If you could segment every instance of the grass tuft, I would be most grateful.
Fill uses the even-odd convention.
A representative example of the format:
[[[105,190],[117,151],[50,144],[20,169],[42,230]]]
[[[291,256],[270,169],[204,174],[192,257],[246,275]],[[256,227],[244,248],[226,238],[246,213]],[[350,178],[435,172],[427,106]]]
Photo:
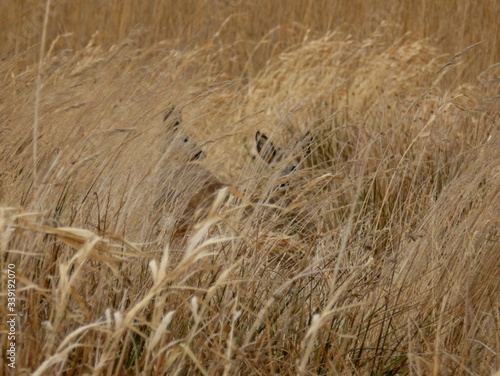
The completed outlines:
[[[353,2],[350,6],[328,2],[183,2],[122,2],[112,9],[102,2],[52,1],[47,14],[39,2],[13,2],[2,6],[2,43],[0,110],[0,242],[1,268],[0,315],[7,318],[7,265],[16,265],[16,373],[40,375],[109,375],[192,374],[215,375],[425,375],[490,374],[500,369],[498,213],[500,209],[500,163],[498,47],[497,3],[485,0],[474,9],[450,2],[432,4],[388,2],[381,8],[373,2]],[[6,319],[0,326],[0,353],[8,350]],[[257,133],[268,142],[263,158],[257,149]],[[29,31],[41,29],[46,19],[44,41]],[[9,373],[7,362],[0,372]]]

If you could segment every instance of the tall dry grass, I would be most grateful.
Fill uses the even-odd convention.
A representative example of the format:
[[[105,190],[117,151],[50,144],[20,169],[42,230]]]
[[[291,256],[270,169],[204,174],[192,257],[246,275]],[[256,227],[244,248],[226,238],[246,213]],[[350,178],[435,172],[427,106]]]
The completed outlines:
[[[224,55],[223,70],[234,75],[252,75],[260,70],[269,58],[301,42],[306,35],[317,37],[328,31],[341,28],[359,38],[363,38],[377,30],[380,23],[386,20],[397,22],[400,26],[391,30],[391,37],[399,37],[410,31],[418,39],[432,38],[441,52],[453,54],[475,43],[481,43],[481,59],[470,60],[459,76],[472,80],[481,72],[500,58],[500,48],[498,20],[500,16],[500,5],[494,0],[475,2],[458,0],[438,1],[366,1],[361,0],[336,2],[323,0],[309,1],[219,1],[184,0],[136,1],[85,1],[51,0],[47,35],[54,51],[67,50],[78,51],[95,38],[106,48],[122,40],[138,27],[146,28],[149,32],[141,37],[141,44],[146,47],[153,46],[165,39],[172,40],[181,49],[212,42],[215,34],[219,48],[228,49]],[[38,60],[39,48],[29,49],[39,44],[47,1],[5,1],[0,4],[0,55],[15,57],[15,72],[22,71],[25,66]]]
[[[28,47],[40,41],[35,35],[22,38],[23,29],[40,26],[39,2],[3,3],[5,57],[0,63],[3,81],[0,105],[0,204],[0,248],[2,265],[17,265],[17,374],[147,375],[151,374],[296,375],[490,374],[500,368],[498,213],[500,206],[499,68],[498,63],[497,3],[484,1],[473,8],[465,2],[386,3],[384,9],[367,2],[333,5],[328,2],[123,2],[100,4],[53,1],[47,31],[47,56],[40,61]],[[263,131],[286,153],[282,164],[268,166],[255,153],[255,132]],[[297,146],[305,135],[311,136],[310,153],[293,174],[281,176],[282,169],[302,152]],[[6,318],[6,284],[2,275],[0,313]],[[203,161],[190,161],[192,151],[199,148],[207,155]],[[6,352],[6,323],[2,319],[0,350]],[[33,162],[33,117],[39,125]],[[226,184],[210,196],[212,181]],[[205,204],[190,211],[199,196]],[[10,373],[5,362],[0,374]],[[102,30],[89,44],[96,28]],[[147,29],[134,28],[139,20]]]

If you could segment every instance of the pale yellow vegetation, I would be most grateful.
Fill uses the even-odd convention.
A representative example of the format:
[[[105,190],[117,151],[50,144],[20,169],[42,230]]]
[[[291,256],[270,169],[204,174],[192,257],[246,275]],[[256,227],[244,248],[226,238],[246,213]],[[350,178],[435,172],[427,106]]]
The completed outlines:
[[[500,369],[500,132],[500,49],[498,25],[500,6],[496,1],[385,2],[383,8],[376,1],[129,1],[115,2],[51,0],[49,17],[45,18],[45,1],[3,2],[1,6],[0,115],[0,248],[1,264],[0,317],[7,317],[6,265],[16,265],[17,374],[54,375],[489,375]],[[0,325],[0,353],[7,352],[6,319]],[[262,150],[263,133],[273,144]],[[9,374],[7,363],[1,363],[0,374]]]

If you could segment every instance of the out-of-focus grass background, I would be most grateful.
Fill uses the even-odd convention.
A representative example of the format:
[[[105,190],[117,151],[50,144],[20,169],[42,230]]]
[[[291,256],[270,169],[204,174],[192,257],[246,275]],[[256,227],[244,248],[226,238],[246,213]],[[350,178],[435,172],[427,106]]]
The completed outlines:
[[[17,286],[16,374],[122,375],[126,374],[285,375],[490,374],[500,369],[499,282],[500,138],[499,134],[500,82],[499,2],[355,1],[52,1],[0,2],[0,79],[0,246],[2,271],[15,264]],[[267,165],[256,151],[255,132],[268,134],[283,161]],[[7,283],[2,275],[0,313],[7,317]],[[8,328],[4,320],[0,327],[0,353],[6,354]],[[201,150],[206,158],[192,162],[192,155]],[[299,162],[294,172],[284,177],[281,172]],[[4,362],[0,374],[9,374],[8,362]]]
[[[97,39],[102,46],[107,47],[124,39],[140,25],[149,31],[141,39],[141,47],[149,47],[163,40],[172,40],[181,49],[210,42],[216,34],[218,43],[232,47],[227,53],[226,73],[241,74],[243,68],[260,70],[271,57],[302,41],[305,35],[317,36],[341,28],[358,38],[362,38],[378,30],[381,23],[387,21],[395,23],[399,26],[391,29],[391,37],[398,38],[407,33],[418,39],[430,39],[441,53],[454,54],[473,44],[481,42],[481,59],[472,59],[465,74],[468,79],[473,79],[486,68],[499,60],[500,52],[498,17],[500,12],[497,1],[487,0],[478,2],[462,1],[363,1],[335,2],[323,0],[313,1],[228,1],[170,0],[133,2],[129,1],[77,1],[51,0],[47,29],[47,42],[53,43],[56,50],[66,49],[80,50],[99,32]],[[19,64],[23,67],[38,60],[38,48],[30,49],[40,43],[46,6],[45,1],[30,1],[14,2],[4,1],[0,6],[2,27],[0,31],[1,53],[5,56],[17,55]]]

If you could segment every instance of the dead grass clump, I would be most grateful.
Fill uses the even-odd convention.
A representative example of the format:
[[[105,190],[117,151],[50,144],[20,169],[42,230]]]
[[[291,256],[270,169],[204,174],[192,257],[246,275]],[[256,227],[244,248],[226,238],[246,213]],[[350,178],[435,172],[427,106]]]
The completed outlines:
[[[43,62],[36,175],[33,171],[32,136],[34,67],[7,79],[2,95],[1,187],[0,241],[2,264],[16,264],[19,329],[17,366],[21,372],[38,375],[53,374],[241,374],[311,375],[316,374],[488,374],[498,367],[498,208],[499,186],[498,87],[494,65],[474,83],[449,85],[453,70],[475,57],[473,48],[450,60],[429,43],[409,36],[391,38],[390,25],[360,39],[339,32],[298,40],[243,80],[224,75],[220,62],[226,58],[229,45],[217,46],[213,41],[177,48],[170,41],[143,48],[138,33],[106,50],[93,43],[75,54],[57,54]],[[275,146],[265,149],[274,157],[259,154],[257,131],[266,134]],[[5,283],[2,277],[0,313],[6,317]],[[2,71],[13,72],[14,60],[3,61]],[[5,352],[5,330],[2,326],[0,350]],[[207,158],[195,160],[202,150]]]
[[[500,12],[498,2],[494,0],[484,0],[474,5],[474,12],[470,4],[445,1],[423,4],[415,0],[404,3],[394,0],[382,2],[377,1],[333,2],[317,1],[271,2],[259,0],[231,3],[218,0],[208,3],[192,0],[180,2],[172,0],[139,3],[125,0],[118,4],[109,3],[96,0],[75,1],[51,0],[46,31],[48,44],[54,53],[61,51],[79,51],[93,40],[107,48],[120,42],[138,27],[149,31],[141,37],[141,45],[148,48],[164,40],[173,40],[180,49],[193,44],[205,45],[211,43],[226,51],[225,58],[218,61],[224,72],[236,76],[253,75],[261,70],[269,59],[299,43],[308,37],[314,39],[330,31],[342,28],[357,39],[361,39],[377,30],[382,22],[396,21],[400,26],[381,32],[393,40],[412,32],[418,39],[432,38],[440,51],[452,54],[480,41],[482,58],[470,61],[458,76],[472,82],[478,74],[497,61],[500,53],[498,39],[498,19]],[[29,48],[38,44],[45,17],[46,1],[8,2],[0,4],[0,23],[4,26],[0,31],[0,55],[14,57],[16,61],[15,74],[38,60],[39,48]]]

